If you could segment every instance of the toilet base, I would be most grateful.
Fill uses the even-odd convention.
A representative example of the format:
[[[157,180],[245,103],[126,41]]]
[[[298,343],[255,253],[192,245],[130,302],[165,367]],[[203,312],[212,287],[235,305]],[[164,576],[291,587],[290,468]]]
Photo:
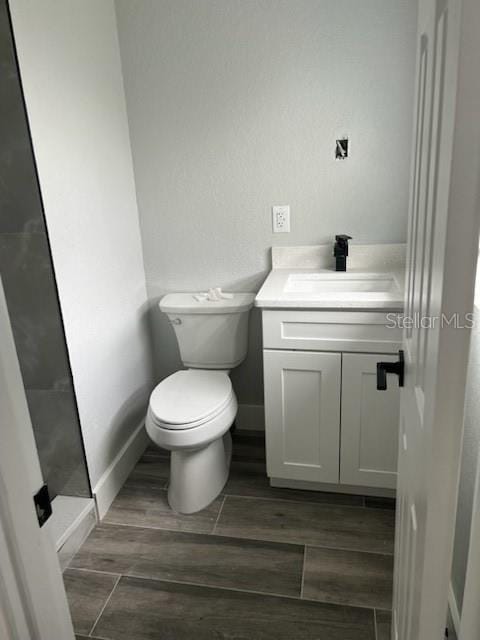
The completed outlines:
[[[195,513],[208,506],[221,492],[228,479],[231,458],[232,444],[230,433],[228,430],[222,437],[215,440],[202,449],[184,450],[174,450],[171,454],[171,460],[170,479],[168,493],[168,501],[171,508],[178,513],[187,514]]]

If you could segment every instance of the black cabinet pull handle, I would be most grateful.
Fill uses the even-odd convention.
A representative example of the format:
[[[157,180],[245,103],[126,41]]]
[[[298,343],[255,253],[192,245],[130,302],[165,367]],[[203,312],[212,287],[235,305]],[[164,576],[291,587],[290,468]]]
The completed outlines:
[[[387,373],[392,373],[398,375],[399,379],[399,387],[404,387],[404,350],[399,350],[399,360],[396,362],[377,362],[377,389],[382,391],[387,389]]]

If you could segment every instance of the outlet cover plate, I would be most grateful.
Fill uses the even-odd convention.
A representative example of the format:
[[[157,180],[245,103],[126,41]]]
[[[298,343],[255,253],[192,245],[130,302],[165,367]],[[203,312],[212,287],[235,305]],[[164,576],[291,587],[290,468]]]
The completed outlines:
[[[276,205],[272,207],[272,217],[273,233],[286,233],[290,232],[290,205]]]

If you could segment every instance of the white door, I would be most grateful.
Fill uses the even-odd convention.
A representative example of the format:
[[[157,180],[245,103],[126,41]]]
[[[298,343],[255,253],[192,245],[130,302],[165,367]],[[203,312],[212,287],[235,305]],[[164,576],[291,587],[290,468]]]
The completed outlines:
[[[45,529],[40,528],[33,497],[42,486],[43,481],[10,325],[2,286],[0,281],[0,425],[1,435],[0,458],[0,639],[5,640],[73,640],[74,635],[60,569],[51,537]]]
[[[402,640],[443,640],[452,552],[466,373],[470,331],[454,327],[453,314],[458,314],[458,325],[463,325],[472,307],[479,224],[480,163],[480,2],[476,0],[420,0],[417,62],[414,148],[409,236],[406,314],[409,319],[404,332],[405,384],[401,398],[393,637]]]
[[[339,483],[340,384],[341,354],[335,353],[264,350],[264,363],[267,469],[268,477],[306,481]]]
[[[396,360],[395,356],[388,355],[356,354],[342,354],[341,442],[340,453],[340,482],[343,484],[396,489],[399,410],[399,388],[397,383],[389,385],[387,390],[382,392],[377,390],[377,364],[378,360],[391,362]]]

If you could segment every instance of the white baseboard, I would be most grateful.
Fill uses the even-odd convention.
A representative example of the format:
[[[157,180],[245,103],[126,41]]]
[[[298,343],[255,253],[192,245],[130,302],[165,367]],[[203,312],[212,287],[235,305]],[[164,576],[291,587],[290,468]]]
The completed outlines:
[[[90,498],[57,495],[52,502],[52,515],[46,523],[45,528],[50,531],[52,538],[54,544],[57,552],[67,541],[76,530],[80,524],[91,511],[95,512],[95,507],[94,500]]]
[[[103,474],[93,490],[94,498],[95,496],[99,520],[103,518],[132,470],[147,447],[149,440],[142,421]]]
[[[265,430],[265,422],[264,407],[263,405],[243,404],[239,404],[237,415],[235,420],[237,428],[243,430]]]
[[[63,573],[73,558],[97,523],[97,516],[94,499],[87,499],[75,497],[66,497],[67,504],[62,506],[67,506],[63,515],[65,519],[63,523],[58,523],[59,526],[69,523],[67,527],[56,540],[57,556]],[[56,501],[64,496],[57,496],[53,502],[53,507]],[[76,501],[84,501],[79,505],[74,504]]]
[[[452,620],[454,626],[455,632],[458,636],[460,629],[460,615],[457,602],[453,588],[452,584],[451,582],[449,586],[448,603]]]

